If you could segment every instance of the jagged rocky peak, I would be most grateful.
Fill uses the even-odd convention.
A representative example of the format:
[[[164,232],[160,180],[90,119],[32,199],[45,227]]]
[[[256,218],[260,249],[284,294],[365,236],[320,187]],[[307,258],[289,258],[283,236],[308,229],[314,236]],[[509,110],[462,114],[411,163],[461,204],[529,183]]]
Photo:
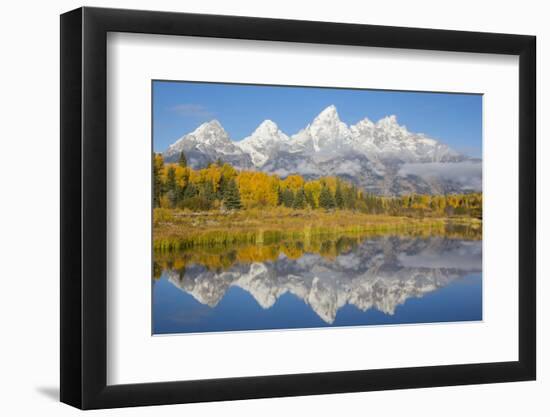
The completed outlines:
[[[356,129],[360,131],[371,131],[375,126],[374,122],[373,122],[368,118],[364,118],[351,127],[352,129]]]
[[[271,135],[275,135],[280,131],[276,123],[271,120],[267,119],[266,119],[259,125],[253,133],[252,136],[268,134]]]
[[[209,144],[220,144],[220,142],[230,142],[229,136],[218,120],[212,120],[202,124],[193,131],[181,137],[171,145],[168,148],[164,153],[165,157],[169,157],[177,153],[179,154],[182,150],[187,150],[194,146],[202,143]]]
[[[330,105],[321,112],[313,121],[310,126],[310,130],[313,132],[320,133],[323,131],[328,134],[333,133],[338,134],[347,133],[347,125],[341,121],[337,110],[334,105]]]
[[[276,123],[271,120],[267,119],[262,122],[255,130],[251,135],[236,143],[239,144],[244,144],[248,143],[255,144],[267,144],[267,145],[271,142],[278,142],[282,141],[285,142],[289,140],[288,136],[280,130]]]
[[[317,117],[314,119],[313,124],[318,123],[322,123],[333,122],[337,123],[341,121],[340,120],[336,106],[332,105],[330,105],[327,107],[319,113]]]
[[[209,163],[219,159],[244,169],[253,167],[250,155],[246,153],[232,142],[228,134],[218,120],[212,120],[202,124],[193,131],[177,140],[174,144],[170,145],[163,155],[166,162],[175,162],[182,151],[186,154],[189,165],[195,168],[204,167]]]
[[[399,126],[396,115],[388,115],[378,120],[377,125],[385,127],[390,126]]]
[[[376,127],[380,128],[389,133],[400,133],[404,135],[409,133],[406,126],[398,124],[397,115],[389,115],[381,119],[376,123]]]
[[[292,137],[295,142],[295,150],[302,150],[308,152],[312,151],[317,152],[323,151],[330,152],[345,145],[349,141],[350,133],[348,126],[340,120],[337,109],[334,105],[330,105],[318,114],[312,122],[312,123]]]
[[[230,140],[228,134],[218,120],[215,119],[208,122],[202,124],[194,131],[190,134],[201,140],[206,141],[212,140],[217,141],[221,139],[224,140]]]
[[[267,160],[275,154],[279,150],[281,146],[285,146],[289,140],[289,137],[279,129],[276,123],[268,119],[260,124],[251,135],[238,142],[235,143],[242,151],[250,155],[253,163],[256,167],[260,167],[264,165]]]

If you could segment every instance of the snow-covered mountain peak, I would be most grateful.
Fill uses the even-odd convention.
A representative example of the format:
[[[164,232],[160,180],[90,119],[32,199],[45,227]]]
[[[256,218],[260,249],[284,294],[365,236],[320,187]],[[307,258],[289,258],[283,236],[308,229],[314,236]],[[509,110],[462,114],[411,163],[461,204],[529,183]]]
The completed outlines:
[[[278,128],[277,124],[268,119],[262,122],[251,135],[238,142],[235,143],[242,151],[250,155],[253,163],[256,167],[260,167],[284,145],[285,147],[290,138]]]
[[[365,118],[361,120],[351,127],[362,130],[366,129],[370,129],[374,128],[375,124],[370,119],[366,118]]]
[[[376,124],[377,127],[387,131],[398,131],[405,134],[408,133],[407,129],[405,126],[401,126],[398,122],[396,115],[389,115],[379,120]]]
[[[271,136],[280,136],[280,133],[282,133],[279,129],[276,123],[271,120],[267,119],[266,119],[258,126],[251,136],[264,136],[268,135]],[[288,138],[285,134],[284,137]]]
[[[202,124],[190,134],[199,140],[203,141],[216,140],[214,141],[225,140],[230,140],[229,136],[218,120],[215,119],[208,122]]]
[[[320,112],[316,117],[313,122],[313,124],[320,123],[328,123],[333,122],[337,123],[341,121],[340,120],[337,109],[334,105],[330,105]]]
[[[377,125],[369,119],[365,118],[358,122],[354,125],[350,126],[350,131],[352,136],[352,140],[356,143],[367,142],[372,142],[371,138],[373,137],[374,131]]]
[[[310,125],[292,137],[296,143],[296,149],[303,150],[311,150],[315,152],[335,150],[344,146],[349,141],[350,131],[347,125],[340,120],[336,107],[334,105],[330,105],[318,114]]]
[[[379,120],[377,123],[377,124],[381,126],[398,125],[397,116],[395,115],[387,115]]]
[[[232,142],[228,134],[217,119],[202,124],[190,133],[181,137],[166,150],[163,155],[165,160],[169,162],[177,161],[182,151],[186,154],[190,166],[202,166],[219,159],[241,167],[251,167],[252,165],[250,156],[244,152]]]

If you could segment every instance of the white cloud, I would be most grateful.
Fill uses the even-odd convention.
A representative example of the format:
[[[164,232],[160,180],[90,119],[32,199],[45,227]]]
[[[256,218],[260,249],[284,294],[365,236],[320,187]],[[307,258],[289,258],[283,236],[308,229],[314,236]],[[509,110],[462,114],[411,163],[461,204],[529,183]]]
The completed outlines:
[[[480,161],[468,160],[460,162],[449,162],[443,163],[439,162],[427,163],[409,163],[405,164],[400,168],[399,175],[405,177],[409,175],[413,175],[418,176],[427,180],[434,179],[441,179],[450,180],[461,185],[465,189],[469,189],[482,190],[482,164]]]
[[[273,173],[279,176],[284,178],[290,174],[290,172],[284,169],[280,168],[274,171],[273,172]]]
[[[351,160],[350,160],[342,162],[334,171],[335,174],[344,175],[354,176],[361,172],[361,166],[357,161]]]
[[[297,164],[296,169],[296,171],[301,174],[304,175],[321,175],[322,173],[320,170],[313,165],[305,161],[301,161]]]
[[[212,118],[215,114],[209,110],[204,106],[199,104],[185,103],[183,104],[179,104],[172,107],[171,106],[171,110],[175,112],[181,116],[187,117],[202,118]]]

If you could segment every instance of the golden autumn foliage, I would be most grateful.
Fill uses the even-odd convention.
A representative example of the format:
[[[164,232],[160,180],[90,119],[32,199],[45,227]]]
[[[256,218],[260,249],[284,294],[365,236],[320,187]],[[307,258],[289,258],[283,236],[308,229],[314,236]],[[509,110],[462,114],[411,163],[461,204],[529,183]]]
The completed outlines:
[[[238,174],[237,179],[238,186],[242,203],[245,208],[262,207],[275,207],[278,203],[278,192],[280,185],[280,180],[275,175],[271,175],[261,172],[243,171]]]
[[[280,180],[280,188],[284,190],[285,189],[289,189],[295,192],[296,192],[304,186],[305,180],[299,175],[289,175],[289,176],[282,180]]]

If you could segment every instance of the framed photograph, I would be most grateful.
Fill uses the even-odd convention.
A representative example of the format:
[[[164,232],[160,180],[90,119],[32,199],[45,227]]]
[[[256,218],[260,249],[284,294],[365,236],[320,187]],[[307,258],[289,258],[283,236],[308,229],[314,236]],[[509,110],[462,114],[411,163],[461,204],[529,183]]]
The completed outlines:
[[[536,278],[535,37],[529,36],[242,17],[92,8],[81,8],[61,15],[61,401],[85,409],[534,380],[536,375]]]

